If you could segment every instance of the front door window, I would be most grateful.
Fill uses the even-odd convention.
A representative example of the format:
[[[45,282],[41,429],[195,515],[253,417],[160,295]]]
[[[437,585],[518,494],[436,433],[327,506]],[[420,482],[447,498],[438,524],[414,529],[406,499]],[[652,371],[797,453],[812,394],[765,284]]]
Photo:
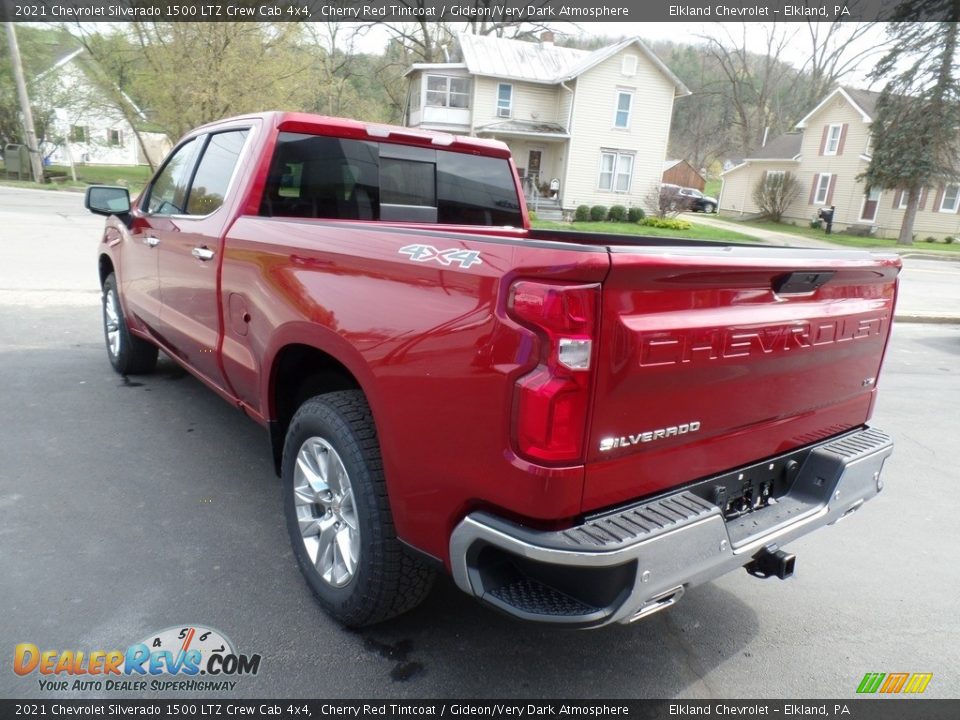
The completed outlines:
[[[541,150],[533,150],[529,152],[527,170],[527,176],[532,178],[535,182],[539,180],[541,160]]]

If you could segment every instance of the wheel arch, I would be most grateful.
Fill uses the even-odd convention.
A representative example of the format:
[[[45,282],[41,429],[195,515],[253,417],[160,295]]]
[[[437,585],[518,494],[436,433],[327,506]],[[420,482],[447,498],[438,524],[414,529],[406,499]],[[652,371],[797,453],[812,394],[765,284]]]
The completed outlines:
[[[294,414],[303,402],[313,396],[336,391],[356,389],[362,391],[370,403],[370,397],[356,373],[337,357],[313,345],[300,342],[291,342],[279,348],[272,358],[268,375],[267,403],[267,413],[275,470],[279,476],[285,434]]]
[[[115,268],[111,257],[105,253],[101,253],[98,260],[98,270],[101,290],[110,274],[115,273]]]

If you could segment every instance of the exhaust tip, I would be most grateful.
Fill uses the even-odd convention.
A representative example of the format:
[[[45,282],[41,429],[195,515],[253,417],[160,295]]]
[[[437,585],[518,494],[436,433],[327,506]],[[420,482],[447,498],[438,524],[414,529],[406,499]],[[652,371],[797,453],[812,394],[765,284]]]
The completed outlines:
[[[785,552],[773,544],[762,549],[756,553],[750,563],[745,566],[746,571],[754,577],[765,578],[776,576],[780,579],[787,579],[794,574],[796,559],[794,554]]]

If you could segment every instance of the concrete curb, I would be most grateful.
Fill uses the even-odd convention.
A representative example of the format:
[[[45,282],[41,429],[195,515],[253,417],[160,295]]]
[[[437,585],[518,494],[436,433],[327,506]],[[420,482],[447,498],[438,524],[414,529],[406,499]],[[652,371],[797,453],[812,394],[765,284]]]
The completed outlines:
[[[25,187],[15,184],[7,184],[0,178],[0,186],[8,190],[12,190],[24,192],[51,193],[61,193],[84,194],[86,188],[59,186],[52,185],[41,187]]]
[[[894,318],[894,322],[921,324],[960,324],[960,316],[935,315],[895,314]]]
[[[960,262],[960,253],[950,254],[947,252],[938,253],[917,251],[907,250],[902,251],[895,251],[903,258],[913,258],[926,260],[930,260],[954,262]]]

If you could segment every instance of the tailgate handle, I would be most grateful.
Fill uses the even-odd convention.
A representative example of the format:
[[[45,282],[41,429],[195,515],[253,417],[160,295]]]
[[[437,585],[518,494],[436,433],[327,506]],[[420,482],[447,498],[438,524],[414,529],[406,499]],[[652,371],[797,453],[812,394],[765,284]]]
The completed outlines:
[[[773,289],[778,295],[793,294],[809,294],[814,292],[831,279],[835,272],[823,272],[801,271],[778,276],[772,284]]]

